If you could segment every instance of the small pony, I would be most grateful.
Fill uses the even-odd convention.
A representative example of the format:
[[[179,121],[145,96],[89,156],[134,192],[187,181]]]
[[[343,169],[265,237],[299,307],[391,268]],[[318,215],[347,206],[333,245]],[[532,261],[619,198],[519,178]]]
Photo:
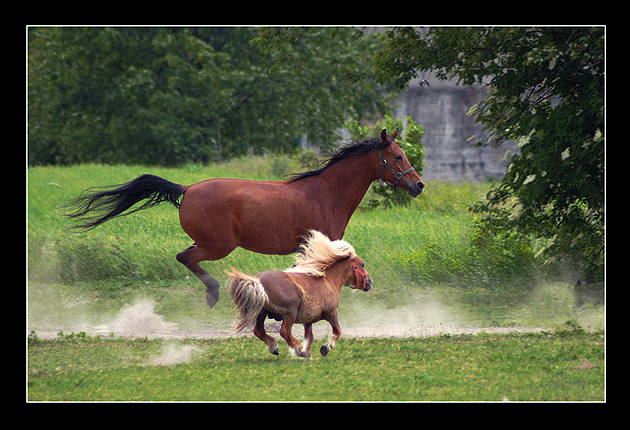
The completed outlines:
[[[332,328],[332,338],[319,350],[324,357],[332,350],[341,334],[337,311],[341,287],[347,283],[354,289],[369,291],[372,286],[372,280],[365,269],[365,264],[350,244],[342,240],[332,241],[319,231],[311,230],[306,237],[306,241],[301,246],[294,266],[284,271],[266,271],[253,276],[233,269],[227,273],[230,294],[241,317],[235,325],[235,329],[238,333],[248,327],[254,326],[254,334],[266,344],[270,352],[275,355],[279,354],[278,344],[275,339],[266,334],[264,326],[265,318],[269,317],[282,322],[280,336],[285,339],[294,355],[308,359],[312,358],[310,350],[313,340],[312,324],[321,320],[327,320]],[[304,325],[304,335],[305,343],[303,346],[292,334],[292,327],[295,323]]]

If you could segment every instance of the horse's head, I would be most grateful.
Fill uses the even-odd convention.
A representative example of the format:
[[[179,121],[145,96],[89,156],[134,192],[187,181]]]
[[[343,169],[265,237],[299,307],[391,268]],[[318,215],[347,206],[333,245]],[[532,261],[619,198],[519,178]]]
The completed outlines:
[[[365,291],[369,291],[372,286],[372,280],[368,273],[365,269],[365,264],[361,258],[357,255],[355,255],[354,258],[349,259],[351,270],[345,283],[349,285],[354,289],[359,289]]]
[[[380,178],[382,182],[396,189],[400,186],[404,189],[413,197],[417,197],[422,191],[425,185],[421,178],[411,165],[407,157],[400,147],[395,141],[398,133],[398,129],[391,135],[387,134],[386,129],[383,129],[381,135],[381,149],[376,149],[380,160]]]

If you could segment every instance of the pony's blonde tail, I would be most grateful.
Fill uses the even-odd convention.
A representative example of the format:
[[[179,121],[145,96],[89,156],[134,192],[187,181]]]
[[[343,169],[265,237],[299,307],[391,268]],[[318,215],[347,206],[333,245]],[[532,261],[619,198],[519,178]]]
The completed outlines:
[[[254,325],[258,316],[264,307],[270,301],[260,281],[257,277],[245,274],[233,268],[230,272],[226,272],[230,286],[229,291],[237,310],[240,314],[240,318],[235,325],[234,330],[238,332]]]

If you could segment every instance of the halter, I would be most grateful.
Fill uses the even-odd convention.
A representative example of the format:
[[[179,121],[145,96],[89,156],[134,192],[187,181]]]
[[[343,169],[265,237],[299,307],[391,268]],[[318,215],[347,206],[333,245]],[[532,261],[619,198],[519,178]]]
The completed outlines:
[[[366,280],[368,276],[368,275],[364,268],[360,267],[353,261],[351,261],[352,267],[352,269],[355,275],[355,286],[351,287],[354,289],[362,289],[361,286],[362,285],[367,282]]]
[[[380,175],[380,182],[391,187],[395,190],[398,188],[398,183],[401,178],[407,174],[408,174],[415,170],[413,167],[410,168],[402,172],[399,172],[389,165],[387,161],[383,156],[380,149],[376,149],[378,155],[380,159],[380,164],[381,168]],[[384,179],[384,169],[386,168],[394,175],[395,179],[393,184]]]

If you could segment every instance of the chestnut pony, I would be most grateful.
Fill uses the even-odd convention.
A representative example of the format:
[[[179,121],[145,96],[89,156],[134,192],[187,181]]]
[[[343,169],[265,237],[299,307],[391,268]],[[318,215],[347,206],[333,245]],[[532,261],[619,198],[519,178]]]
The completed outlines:
[[[424,184],[395,140],[398,130],[389,136],[384,128],[379,138],[374,138],[340,148],[321,169],[298,174],[286,181],[260,181],[218,178],[205,180],[188,186],[177,184],[156,176],[145,174],[127,183],[100,191],[88,190],[67,205],[75,210],[67,216],[74,218],[85,218],[76,228],[91,229],[116,216],[125,215],[168,201],[178,208],[181,226],[195,243],[175,257],[205,284],[207,304],[212,308],[219,299],[219,282],[211,276],[198,264],[202,261],[212,261],[224,258],[237,247],[264,254],[290,254],[298,249],[302,236],[312,229],[320,231],[332,240],[342,239],[349,221],[373,181],[380,179],[395,189],[400,187],[416,198],[422,191]],[[131,210],[132,206],[144,200],[143,204]]]
[[[332,241],[320,232],[314,230],[309,232],[293,267],[284,271],[266,271],[253,276],[242,273],[234,269],[227,273],[229,290],[240,316],[235,328],[237,332],[253,325],[255,335],[265,343],[272,354],[279,355],[278,344],[274,338],[266,334],[264,324],[267,317],[282,321],[280,335],[288,344],[294,354],[310,360],[313,337],[312,324],[321,320],[327,320],[332,328],[332,338],[319,350],[324,357],[332,350],[341,334],[337,311],[341,287],[345,284],[364,291],[370,291],[373,282],[365,269],[365,264],[350,244],[342,240]],[[292,326],[297,323],[304,324],[304,346],[292,335]]]

